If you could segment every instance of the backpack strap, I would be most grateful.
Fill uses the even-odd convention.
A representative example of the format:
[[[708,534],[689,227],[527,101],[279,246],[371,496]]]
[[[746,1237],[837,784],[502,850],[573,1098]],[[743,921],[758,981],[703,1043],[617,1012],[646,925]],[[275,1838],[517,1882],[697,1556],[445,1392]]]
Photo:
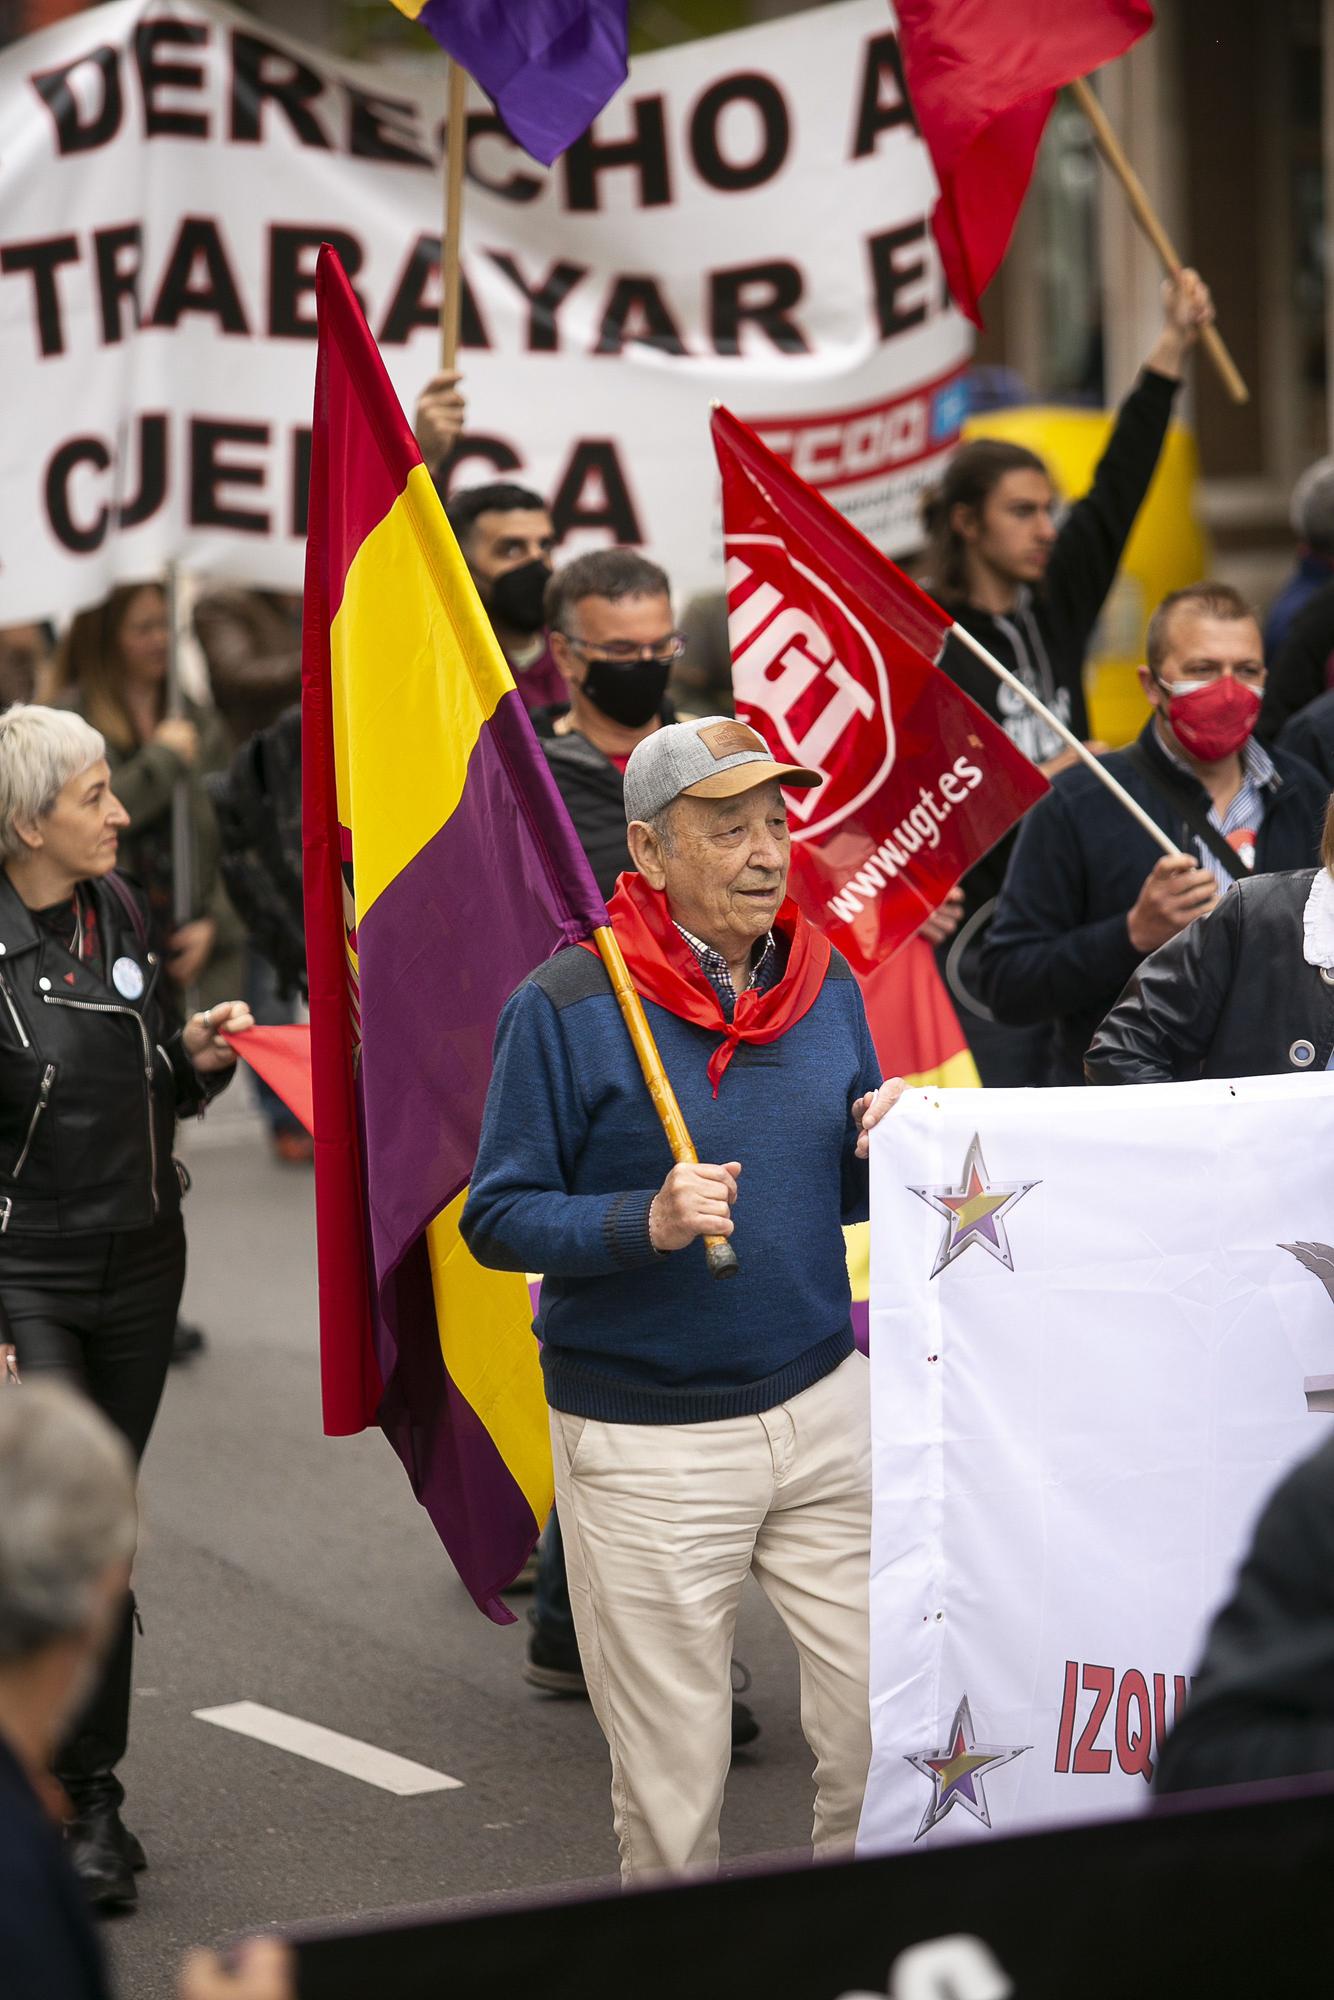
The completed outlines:
[[[113,870],[104,879],[108,887],[122,906],[129,919],[137,941],[142,949],[146,950],[148,945],[148,932],[146,920],[137,899],[119,873]]]
[[[1124,753],[1142,778],[1178,813],[1188,828],[1221,864],[1234,881],[1249,879],[1253,871],[1212,823],[1198,801],[1185,787],[1175,782],[1175,773],[1170,775],[1157,769],[1139,742],[1128,745]]]

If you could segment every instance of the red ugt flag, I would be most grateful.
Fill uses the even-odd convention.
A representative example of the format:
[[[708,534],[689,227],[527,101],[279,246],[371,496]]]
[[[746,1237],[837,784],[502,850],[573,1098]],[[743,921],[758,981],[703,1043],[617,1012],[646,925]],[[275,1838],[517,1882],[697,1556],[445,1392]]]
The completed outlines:
[[[1154,23],[1148,0],[991,0],[896,0],[904,74],[921,134],[931,154],[941,193],[931,220],[951,294],[959,308],[980,328],[979,300],[1004,256],[1032,173],[1039,142],[1059,88],[1125,53]]]
[[[713,414],[713,438],[722,476],[729,635],[737,709],[782,759],[822,771],[821,788],[786,794],[792,837],[791,892],[809,919],[832,939],[859,972],[870,971],[911,938],[955,883],[1048,788],[1047,782],[992,721],[936,667],[952,620],[729,412],[719,407]]]

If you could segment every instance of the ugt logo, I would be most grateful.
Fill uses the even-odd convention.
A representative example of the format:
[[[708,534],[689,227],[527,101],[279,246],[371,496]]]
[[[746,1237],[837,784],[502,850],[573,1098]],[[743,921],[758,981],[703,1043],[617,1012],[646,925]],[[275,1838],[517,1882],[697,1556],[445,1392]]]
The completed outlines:
[[[729,640],[738,713],[760,730],[773,747],[794,762],[819,770],[826,780],[822,788],[787,795],[795,840],[820,839],[857,810],[882,784],[894,763],[895,739],[886,665],[873,637],[822,577],[790,556],[778,537],[741,533],[726,537]]]

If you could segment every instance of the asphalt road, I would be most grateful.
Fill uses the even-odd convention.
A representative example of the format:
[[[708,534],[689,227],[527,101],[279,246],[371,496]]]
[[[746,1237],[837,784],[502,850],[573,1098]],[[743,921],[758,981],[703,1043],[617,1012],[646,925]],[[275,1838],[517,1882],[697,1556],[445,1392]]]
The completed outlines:
[[[587,1703],[544,1697],[521,1681],[525,1624],[499,1629],[480,1617],[457,1581],[389,1446],[377,1433],[331,1441],[320,1433],[311,1175],[271,1160],[257,1123],[241,1113],[242,1083],[186,1148],[193,1173],[187,1312],[208,1330],[208,1351],[173,1373],[144,1467],[144,1534],[135,1578],[145,1631],[137,1649],[126,1816],[150,1854],[138,1911],[104,1925],[122,2000],[167,2000],[183,1949],[271,1924],[351,1918],[497,1894],[540,1897],[561,1883],[604,1884],[615,1876],[606,1750]],[[810,1838],[811,1762],[798,1728],[796,1658],[778,1621],[753,1585],[741,1610],[737,1654],[751,1667],[761,1740],[734,1765],[723,1822],[724,1861],[799,1849]],[[197,1710],[240,1701],[258,1702],[461,1779],[461,1788],[403,1798],[299,1756],[195,1719]]]

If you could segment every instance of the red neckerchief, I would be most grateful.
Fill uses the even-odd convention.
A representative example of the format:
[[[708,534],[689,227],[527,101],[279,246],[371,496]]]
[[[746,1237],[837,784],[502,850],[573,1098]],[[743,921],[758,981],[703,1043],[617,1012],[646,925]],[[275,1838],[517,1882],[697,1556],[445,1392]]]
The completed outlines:
[[[715,1098],[724,1072],[740,1043],[764,1044],[776,1040],[808,1012],[820,992],[830,962],[831,948],[826,936],[812,928],[790,897],[783,902],[773,927],[789,941],[788,962],[779,980],[764,993],[750,988],[737,995],[731,1022],[727,1020],[719,997],[692,949],[677,929],[669,913],[665,893],[651,889],[641,874],[622,872],[607,910],[637,992],[675,1015],[723,1037],[707,1064]]]

